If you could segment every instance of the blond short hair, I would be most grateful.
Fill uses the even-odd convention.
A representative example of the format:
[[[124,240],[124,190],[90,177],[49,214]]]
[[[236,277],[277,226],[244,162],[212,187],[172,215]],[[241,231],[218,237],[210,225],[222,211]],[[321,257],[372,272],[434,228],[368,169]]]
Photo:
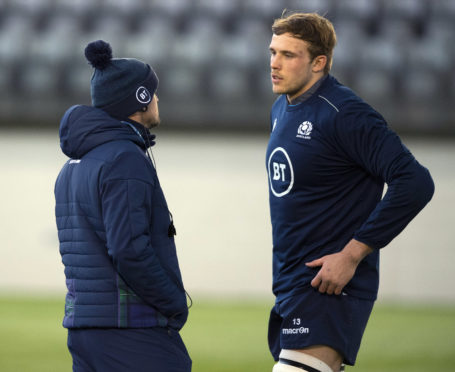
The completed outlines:
[[[327,57],[327,62],[323,72],[327,74],[330,70],[332,65],[333,50],[336,44],[336,34],[332,23],[326,18],[315,13],[297,13],[285,14],[284,11],[282,17],[275,20],[272,26],[272,30],[275,35],[280,35],[288,32],[297,38],[305,41],[309,44],[308,51],[312,60],[318,56],[323,55]]]

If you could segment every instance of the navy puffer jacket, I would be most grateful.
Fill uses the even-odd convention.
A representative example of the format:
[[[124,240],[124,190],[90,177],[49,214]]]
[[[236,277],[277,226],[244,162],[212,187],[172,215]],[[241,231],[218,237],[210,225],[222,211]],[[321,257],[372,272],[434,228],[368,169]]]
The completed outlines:
[[[173,236],[169,231],[172,220],[153,165],[145,153],[148,130],[139,124],[122,122],[110,117],[102,110],[87,106],[73,106],[65,114],[60,125],[61,150],[70,158],[61,170],[55,185],[56,205],[55,209],[62,260],[65,267],[66,282],[68,290],[63,324],[65,328],[98,327],[142,328],[158,326],[179,329],[184,325],[188,314],[185,292],[180,273]]]

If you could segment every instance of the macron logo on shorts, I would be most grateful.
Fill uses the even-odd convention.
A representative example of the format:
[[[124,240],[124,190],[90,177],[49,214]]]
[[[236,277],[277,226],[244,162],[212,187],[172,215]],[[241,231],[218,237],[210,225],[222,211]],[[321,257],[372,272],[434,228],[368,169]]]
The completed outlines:
[[[301,318],[295,318],[292,320],[292,324],[298,327],[290,328],[283,328],[282,330],[282,334],[286,335],[293,334],[309,334],[310,331],[308,327],[304,327],[300,325],[302,324]]]
[[[282,334],[286,335],[293,334],[308,334],[310,333],[309,328],[305,327],[300,327],[296,328],[283,328],[282,330]]]

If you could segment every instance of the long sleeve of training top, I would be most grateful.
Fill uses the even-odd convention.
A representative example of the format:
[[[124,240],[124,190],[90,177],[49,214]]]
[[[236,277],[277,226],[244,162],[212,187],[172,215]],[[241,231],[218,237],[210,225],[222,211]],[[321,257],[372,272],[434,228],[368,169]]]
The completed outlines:
[[[382,248],[398,235],[429,201],[434,193],[434,183],[427,169],[420,164],[403,144],[398,136],[386,126],[384,119],[374,111],[366,110],[364,104],[358,103],[349,106],[340,112],[335,124],[336,135],[339,145],[339,151],[343,151],[356,164],[372,175],[384,181],[387,185],[387,190],[384,196],[358,230],[354,233],[354,238],[374,248]]]

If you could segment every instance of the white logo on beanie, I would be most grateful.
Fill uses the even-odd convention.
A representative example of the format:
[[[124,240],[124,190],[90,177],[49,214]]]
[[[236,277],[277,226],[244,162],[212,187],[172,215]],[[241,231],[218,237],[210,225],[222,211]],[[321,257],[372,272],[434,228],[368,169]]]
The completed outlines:
[[[149,92],[145,87],[141,86],[137,89],[136,94],[136,98],[138,102],[142,104],[146,104],[150,103],[152,98]]]

